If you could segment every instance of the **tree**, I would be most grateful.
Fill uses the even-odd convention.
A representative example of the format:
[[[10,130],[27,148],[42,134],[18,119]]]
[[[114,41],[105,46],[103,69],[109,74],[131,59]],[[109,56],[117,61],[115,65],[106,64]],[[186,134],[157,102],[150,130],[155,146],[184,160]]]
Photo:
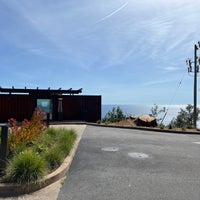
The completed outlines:
[[[122,110],[118,105],[117,109],[116,107],[113,107],[111,111],[108,111],[108,112],[105,116],[102,121],[105,122],[117,122],[122,120],[125,119],[125,115],[124,115]]]
[[[166,108],[164,107],[160,109],[159,108],[157,104],[153,104],[155,105],[151,108],[151,114],[148,114],[151,116],[155,118],[156,118],[157,123],[160,123],[158,122],[162,120],[163,119],[158,116],[162,113],[165,113],[166,112]]]
[[[180,113],[179,111],[177,117],[172,120],[169,125],[170,126],[174,128],[176,127],[179,128],[192,128],[194,125],[194,107],[190,104],[188,104],[185,109],[180,108]],[[197,120],[199,120],[200,109],[198,107],[197,110]]]

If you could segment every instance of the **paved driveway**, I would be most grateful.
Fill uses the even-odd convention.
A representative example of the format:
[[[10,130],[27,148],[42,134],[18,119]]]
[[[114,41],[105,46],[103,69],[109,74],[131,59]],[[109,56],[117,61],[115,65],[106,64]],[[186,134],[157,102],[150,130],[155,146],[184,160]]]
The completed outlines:
[[[71,166],[69,173],[62,187],[58,197],[59,200],[123,200],[180,200],[200,200],[200,136],[152,132],[113,128],[107,128],[88,126],[87,125],[76,155]]]

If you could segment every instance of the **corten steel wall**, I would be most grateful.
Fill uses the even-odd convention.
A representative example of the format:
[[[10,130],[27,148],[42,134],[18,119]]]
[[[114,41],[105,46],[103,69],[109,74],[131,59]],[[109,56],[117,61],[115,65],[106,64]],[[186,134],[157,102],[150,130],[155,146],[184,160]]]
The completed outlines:
[[[96,121],[101,119],[101,98],[100,98],[97,96],[85,96],[84,98],[83,96],[83,101],[85,105],[84,104],[85,108],[83,117],[84,116],[85,117],[85,121],[94,122],[98,122]]]
[[[0,97],[0,122],[8,122],[8,119],[13,118],[18,119],[16,120],[21,121],[25,118],[29,119],[31,118],[34,107],[34,102],[32,96],[28,95],[19,95],[1,94]]]
[[[78,120],[92,122],[96,122],[96,121],[101,119],[101,96],[80,96],[76,95],[78,96],[63,96],[63,114],[64,120]]]
[[[76,95],[50,96],[24,95],[4,94],[0,94],[0,122],[7,122],[10,117],[14,118],[18,121],[23,121],[26,117],[26,119],[30,119],[35,108],[37,104],[37,99],[40,98],[53,99],[53,120],[58,121],[58,98],[63,98],[63,120],[78,120],[91,122],[95,122],[101,118],[101,96],[94,96]]]

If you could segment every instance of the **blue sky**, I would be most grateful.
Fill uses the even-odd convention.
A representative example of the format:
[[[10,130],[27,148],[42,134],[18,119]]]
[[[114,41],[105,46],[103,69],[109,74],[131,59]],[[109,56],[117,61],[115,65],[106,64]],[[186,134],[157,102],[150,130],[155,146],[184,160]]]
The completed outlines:
[[[185,61],[188,57],[193,59],[194,45],[200,38],[199,20],[200,16],[200,1],[194,0],[101,0],[22,0],[0,0],[0,67],[1,71],[0,86],[22,88],[46,88],[50,87],[54,89],[61,87],[65,89],[71,88],[76,89],[83,88],[83,94],[90,95],[102,95],[102,104],[146,104],[150,105],[157,104],[184,104],[193,103],[193,78],[187,74],[187,68]],[[179,88],[179,83],[183,79],[182,83]]]

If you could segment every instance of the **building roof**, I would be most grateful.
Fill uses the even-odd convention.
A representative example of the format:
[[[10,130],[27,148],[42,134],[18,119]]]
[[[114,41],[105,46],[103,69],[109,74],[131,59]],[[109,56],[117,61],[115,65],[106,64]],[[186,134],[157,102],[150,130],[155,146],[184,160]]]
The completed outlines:
[[[40,94],[45,95],[58,95],[67,94],[72,95],[82,93],[82,88],[75,90],[71,89],[73,88],[67,89],[61,89],[63,88],[55,89],[49,89],[51,88],[45,89],[39,89],[38,87],[35,89],[29,89],[25,87],[24,89],[20,88],[13,88],[15,87],[9,88],[4,88],[0,87],[0,93],[18,94],[27,94],[42,95]]]

